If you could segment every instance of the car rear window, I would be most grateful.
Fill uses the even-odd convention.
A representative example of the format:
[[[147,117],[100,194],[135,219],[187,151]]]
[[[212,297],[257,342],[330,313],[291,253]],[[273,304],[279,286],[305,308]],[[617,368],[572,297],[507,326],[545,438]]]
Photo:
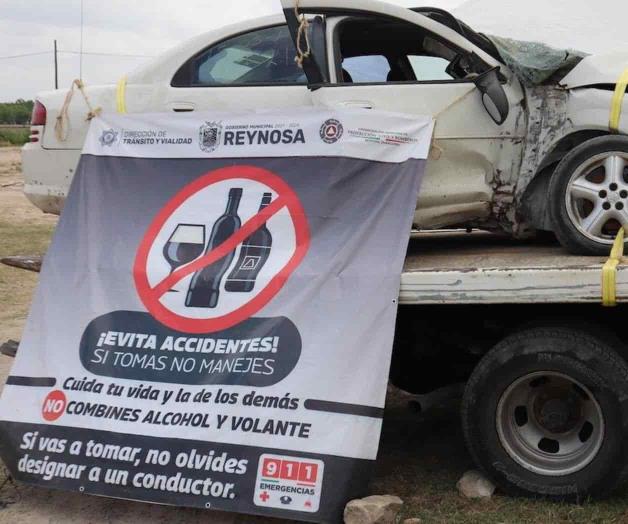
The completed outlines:
[[[179,70],[173,79],[172,86],[177,87],[198,87],[285,84],[306,84],[307,80],[303,71],[294,61],[296,50],[286,24],[252,31],[222,41],[200,52],[185,63]]]

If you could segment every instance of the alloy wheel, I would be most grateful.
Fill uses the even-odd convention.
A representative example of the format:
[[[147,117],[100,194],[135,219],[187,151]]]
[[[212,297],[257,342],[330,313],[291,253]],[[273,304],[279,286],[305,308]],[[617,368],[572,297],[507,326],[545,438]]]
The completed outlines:
[[[611,245],[620,227],[628,227],[628,153],[622,152],[609,152],[592,157],[578,167],[570,178],[565,196],[568,215],[573,224],[581,234],[594,241]]]

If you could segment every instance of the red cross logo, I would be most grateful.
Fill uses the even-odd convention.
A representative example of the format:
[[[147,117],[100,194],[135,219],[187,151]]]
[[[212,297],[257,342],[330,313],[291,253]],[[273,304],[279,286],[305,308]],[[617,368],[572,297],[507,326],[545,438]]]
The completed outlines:
[[[260,498],[264,503],[270,498],[269,494],[265,491],[264,492],[260,494]]]

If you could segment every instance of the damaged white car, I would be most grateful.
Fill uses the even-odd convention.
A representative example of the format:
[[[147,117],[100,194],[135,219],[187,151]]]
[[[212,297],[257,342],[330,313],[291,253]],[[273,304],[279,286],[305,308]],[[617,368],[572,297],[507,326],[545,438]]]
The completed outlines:
[[[434,143],[414,219],[415,228],[473,227],[506,232],[521,239],[539,231],[553,231],[564,246],[574,253],[606,254],[619,228],[628,225],[628,118],[620,119],[625,85],[617,81],[628,64],[628,53],[604,57],[586,56],[480,35],[445,11],[433,8],[408,9],[373,0],[300,0],[299,11],[307,16],[308,43],[302,35],[298,47],[305,51],[302,69],[294,61],[300,18],[295,15],[294,0],[282,0],[285,15],[263,18],[220,29],[192,39],[129,75],[125,84],[85,88],[92,105],[106,111],[125,109],[129,112],[268,109],[308,105],[375,109],[434,116],[436,120]],[[88,125],[84,101],[75,99],[62,119],[67,127],[63,133],[54,133],[66,91],[40,93],[34,109],[31,140],[23,150],[26,195],[44,211],[58,214],[77,163]]]

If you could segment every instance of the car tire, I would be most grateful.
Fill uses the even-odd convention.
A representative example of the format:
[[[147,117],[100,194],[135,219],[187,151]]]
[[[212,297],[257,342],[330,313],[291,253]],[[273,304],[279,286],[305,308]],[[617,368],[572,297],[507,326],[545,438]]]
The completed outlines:
[[[498,487],[508,494],[541,497],[557,500],[580,501],[587,497],[601,497],[609,494],[623,482],[627,472],[628,456],[628,364],[609,343],[584,331],[566,328],[535,328],[519,332],[506,338],[484,356],[468,380],[462,402],[462,423],[467,446],[476,463]]]
[[[586,141],[569,152],[558,165],[551,178],[549,186],[549,215],[554,232],[562,245],[574,254],[595,255],[607,255],[610,251],[616,233],[620,226],[628,226],[628,137],[620,136],[603,136]],[[613,159],[618,159],[617,163],[613,165]]]

